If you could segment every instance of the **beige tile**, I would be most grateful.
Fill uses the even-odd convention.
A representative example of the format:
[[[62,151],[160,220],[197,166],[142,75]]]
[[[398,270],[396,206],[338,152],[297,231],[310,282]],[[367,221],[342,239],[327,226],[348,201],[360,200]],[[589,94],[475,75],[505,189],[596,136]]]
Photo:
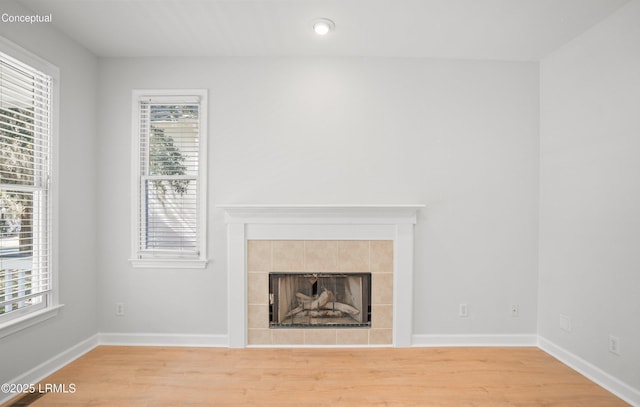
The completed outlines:
[[[272,241],[273,267],[273,271],[279,272],[294,271],[304,271],[304,241]]]
[[[329,272],[336,271],[338,251],[338,246],[337,241],[305,241],[305,271],[310,272]]]
[[[341,329],[337,331],[337,345],[364,345],[368,344],[369,340],[369,329]]]
[[[304,345],[304,330],[298,329],[272,329],[271,332],[272,343],[276,345]]]
[[[393,305],[372,305],[372,328],[380,329],[381,328],[393,328]]]
[[[370,252],[369,254],[370,241],[338,241],[338,270],[344,272],[369,272],[370,266],[369,258]]]
[[[266,304],[262,305],[248,305],[247,315],[248,317],[248,329],[256,328],[260,328],[264,329],[269,328],[269,306]]]
[[[393,304],[393,273],[378,273],[376,274],[372,274],[372,284],[371,288],[372,296],[372,305],[389,304]]]
[[[393,241],[371,241],[371,273],[393,273]]]
[[[250,345],[268,345],[272,344],[271,339],[271,334],[270,329],[248,329],[248,334],[247,343]]]
[[[389,345],[393,344],[393,338],[392,329],[370,329],[369,332],[369,344],[374,345]]]
[[[304,331],[305,345],[336,345],[336,329],[308,329]]]
[[[272,271],[272,259],[271,257],[272,245],[271,241],[255,240],[251,240],[247,242],[247,270],[250,272],[267,272]]]
[[[248,299],[248,304],[268,304],[269,298],[269,292],[268,273],[247,273]]]

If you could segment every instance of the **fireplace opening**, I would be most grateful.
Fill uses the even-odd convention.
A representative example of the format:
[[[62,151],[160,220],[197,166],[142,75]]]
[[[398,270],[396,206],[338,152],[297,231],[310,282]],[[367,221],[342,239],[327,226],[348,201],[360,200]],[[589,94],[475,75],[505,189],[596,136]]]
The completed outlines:
[[[269,273],[269,320],[271,328],[310,327],[322,328],[331,327],[371,327],[371,273],[350,273],[346,274],[322,273]]]

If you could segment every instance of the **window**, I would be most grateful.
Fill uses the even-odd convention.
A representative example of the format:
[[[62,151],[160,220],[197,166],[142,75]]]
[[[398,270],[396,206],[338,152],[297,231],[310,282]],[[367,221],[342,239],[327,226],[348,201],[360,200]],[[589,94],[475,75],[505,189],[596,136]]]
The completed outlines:
[[[0,52],[0,337],[54,315],[58,307],[56,298],[53,229],[52,147],[53,127],[53,84],[58,70],[5,40],[0,42],[0,49],[7,52]],[[48,74],[33,66],[30,62],[34,62],[53,74]],[[20,62],[23,58],[30,63]]]
[[[133,265],[139,267],[202,267],[206,264],[205,213],[206,206],[205,195],[204,167],[206,148],[206,91],[134,91],[134,184],[136,203],[134,210]]]

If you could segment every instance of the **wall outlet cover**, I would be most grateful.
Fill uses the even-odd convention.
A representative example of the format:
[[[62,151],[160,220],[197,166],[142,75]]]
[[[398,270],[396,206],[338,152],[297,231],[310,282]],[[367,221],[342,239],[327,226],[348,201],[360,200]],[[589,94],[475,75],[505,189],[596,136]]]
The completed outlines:
[[[614,354],[619,355],[620,355],[620,340],[617,336],[609,335],[608,348],[609,351]]]
[[[572,330],[571,318],[570,317],[566,315],[560,314],[560,329],[561,329],[566,332],[571,332]]]
[[[115,315],[118,316],[124,316],[125,312],[125,310],[124,303],[120,302],[119,301],[116,305]]]
[[[459,317],[468,317],[468,306],[466,303],[463,303],[459,304]]]
[[[519,305],[515,304],[512,304],[510,307],[510,313],[511,317],[515,318],[519,317]]]

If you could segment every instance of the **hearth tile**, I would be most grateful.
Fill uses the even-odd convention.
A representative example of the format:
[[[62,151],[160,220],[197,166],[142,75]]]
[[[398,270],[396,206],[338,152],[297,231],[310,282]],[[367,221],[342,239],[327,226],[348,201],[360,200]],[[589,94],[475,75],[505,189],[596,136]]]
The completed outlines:
[[[371,241],[371,273],[393,273],[393,241]]]
[[[260,304],[264,305],[268,304],[269,298],[269,290],[268,273],[247,273],[248,302],[248,304]]]
[[[338,246],[337,241],[305,241],[305,271],[310,272],[335,272],[337,266]]]
[[[342,272],[369,272],[370,268],[370,241],[338,241],[338,270]]]
[[[393,344],[393,333],[392,329],[370,329],[369,332],[369,345],[389,345]]]
[[[248,329],[248,338],[247,343],[250,345],[268,345],[272,344],[271,333],[269,329]]]
[[[304,241],[297,241],[272,241],[273,265],[273,271],[279,272],[298,271],[304,271]]]
[[[272,329],[271,332],[272,343],[276,345],[302,345],[305,343],[304,338],[304,330],[298,329]]]
[[[369,329],[341,329],[337,331],[337,345],[367,345],[369,341]]]
[[[257,271],[267,272],[272,271],[272,245],[271,241],[255,240],[249,240],[247,243],[247,270],[250,272],[259,272]]]
[[[248,326],[251,330],[251,328],[269,328],[269,308],[267,304],[263,305],[248,305]]]
[[[372,304],[376,305],[387,304],[393,304],[393,273],[378,273],[376,274],[372,274],[372,283],[371,287],[372,291]]]
[[[337,342],[335,329],[308,329],[304,330],[305,344],[308,345],[335,345]]]
[[[378,328],[376,329],[385,328],[393,328],[393,305],[372,305],[372,328]]]

